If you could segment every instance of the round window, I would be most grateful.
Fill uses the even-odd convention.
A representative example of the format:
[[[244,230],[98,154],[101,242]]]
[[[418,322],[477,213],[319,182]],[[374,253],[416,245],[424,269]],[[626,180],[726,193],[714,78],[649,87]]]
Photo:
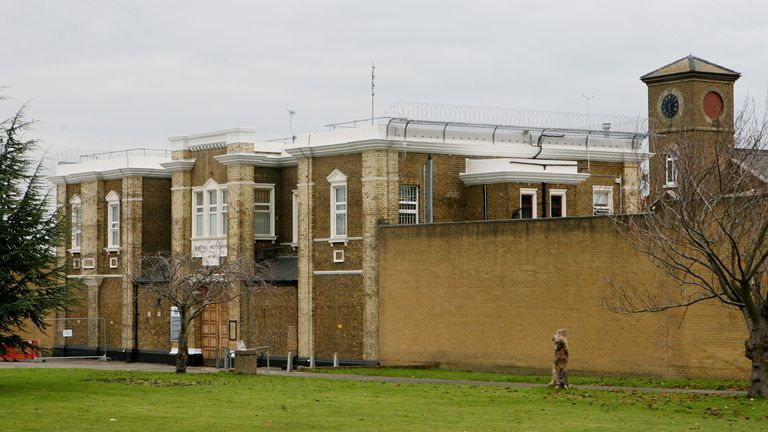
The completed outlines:
[[[714,119],[720,117],[723,111],[723,101],[721,96],[717,92],[711,91],[705,95],[703,102],[704,113],[710,118]]]

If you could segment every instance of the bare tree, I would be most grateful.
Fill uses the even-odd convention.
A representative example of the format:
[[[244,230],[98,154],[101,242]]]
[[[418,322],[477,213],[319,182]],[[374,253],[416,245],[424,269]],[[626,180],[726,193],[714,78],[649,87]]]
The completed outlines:
[[[267,261],[260,262],[228,259],[218,266],[203,266],[200,259],[187,254],[178,253],[172,254],[159,253],[145,256],[135,265],[133,282],[141,286],[145,292],[161,297],[177,308],[180,319],[180,332],[178,338],[178,352],[176,362],[176,373],[185,373],[189,358],[188,347],[189,343],[188,336],[191,323],[200,316],[207,306],[226,303],[236,298],[251,288],[266,284],[265,279],[271,269]]]
[[[765,147],[768,122],[765,115],[757,117],[753,108],[745,107],[736,122],[736,132],[724,129],[719,132],[695,130],[683,133],[666,143],[666,151],[655,154],[656,171],[651,171],[650,195],[640,215],[616,218],[631,244],[650,257],[652,261],[678,283],[670,297],[625,286],[617,287],[619,302],[612,305],[615,311],[627,313],[664,311],[671,308],[686,307],[702,302],[717,302],[738,309],[743,316],[749,333],[745,343],[745,356],[753,363],[748,394],[752,397],[768,397],[768,281],[766,277],[768,254],[768,151]]]

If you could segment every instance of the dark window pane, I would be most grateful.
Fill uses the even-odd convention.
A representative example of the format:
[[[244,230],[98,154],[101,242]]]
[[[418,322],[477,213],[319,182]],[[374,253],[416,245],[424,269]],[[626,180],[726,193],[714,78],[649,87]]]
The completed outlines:
[[[522,194],[521,197],[521,218],[533,218],[533,196],[528,194]]]
[[[550,211],[551,217],[562,217],[562,196],[557,195],[553,195],[551,198],[551,209]]]

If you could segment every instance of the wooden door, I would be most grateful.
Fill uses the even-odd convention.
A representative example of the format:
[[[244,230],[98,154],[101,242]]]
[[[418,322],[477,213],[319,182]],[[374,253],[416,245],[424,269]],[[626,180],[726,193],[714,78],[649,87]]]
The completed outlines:
[[[217,359],[223,366],[224,356],[224,349],[227,345],[227,304],[220,304],[218,305],[210,305],[205,308],[202,314],[202,353],[204,364],[209,365],[216,365]]]

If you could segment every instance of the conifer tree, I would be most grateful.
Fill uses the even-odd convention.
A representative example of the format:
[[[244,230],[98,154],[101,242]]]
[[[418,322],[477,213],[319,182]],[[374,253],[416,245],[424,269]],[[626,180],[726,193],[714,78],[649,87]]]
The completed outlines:
[[[64,308],[70,299],[66,282],[64,267],[56,255],[56,247],[63,244],[67,229],[61,210],[52,212],[48,204],[42,172],[43,166],[42,161],[35,161],[31,155],[36,146],[35,140],[25,138],[24,134],[33,124],[24,117],[24,108],[20,108],[11,118],[0,122],[0,356],[10,348],[29,349],[30,345],[17,334],[26,327],[35,326],[43,330],[50,313]]]

